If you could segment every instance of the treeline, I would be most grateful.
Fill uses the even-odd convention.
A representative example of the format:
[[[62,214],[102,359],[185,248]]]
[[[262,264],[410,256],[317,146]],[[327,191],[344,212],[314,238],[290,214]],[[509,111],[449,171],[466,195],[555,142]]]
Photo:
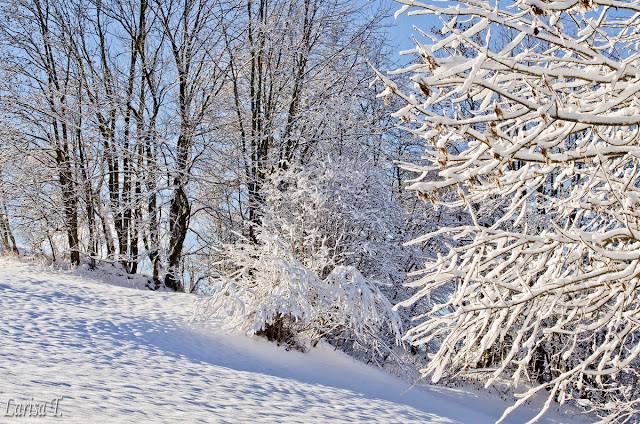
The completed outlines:
[[[399,158],[412,149],[387,131],[390,124],[385,106],[374,100],[369,86],[372,76],[368,62],[382,67],[386,48],[383,41],[385,12],[369,3],[338,0],[186,0],[182,1],[138,0],[77,0],[65,1],[27,0],[3,2],[0,13],[4,22],[0,29],[0,107],[2,111],[0,179],[0,239],[7,250],[16,248],[15,237],[35,251],[40,249],[78,265],[85,256],[93,266],[97,260],[121,264],[128,273],[150,270],[157,288],[163,282],[169,289],[192,291],[211,274],[202,263],[215,263],[215,248],[234,241],[238,235],[256,243],[265,208],[265,188],[279,172],[303,168],[315,160],[346,155],[368,164],[375,164],[385,176],[385,189],[377,195],[391,201],[397,197],[399,176],[383,169],[389,155]],[[293,183],[279,181],[281,192]],[[185,287],[185,267],[190,275]],[[412,268],[411,259],[403,267]]]

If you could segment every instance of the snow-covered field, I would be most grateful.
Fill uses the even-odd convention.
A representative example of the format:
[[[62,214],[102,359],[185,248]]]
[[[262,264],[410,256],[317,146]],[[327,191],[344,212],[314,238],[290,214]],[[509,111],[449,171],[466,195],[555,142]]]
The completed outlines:
[[[378,369],[359,363],[327,347],[314,349],[310,353],[289,352],[268,342],[215,332],[215,322],[208,325],[189,322],[196,297],[188,294],[162,293],[131,289],[80,277],[76,274],[52,270],[25,260],[0,258],[0,422],[73,422],[117,422],[252,423],[256,422],[293,423],[361,422],[366,423],[489,423],[498,420],[507,403],[478,391],[437,388],[415,388],[407,391],[409,384]],[[580,422],[584,417],[553,413],[541,422]],[[506,422],[519,423],[536,414],[524,409],[513,414]],[[10,417],[46,412],[46,418]]]

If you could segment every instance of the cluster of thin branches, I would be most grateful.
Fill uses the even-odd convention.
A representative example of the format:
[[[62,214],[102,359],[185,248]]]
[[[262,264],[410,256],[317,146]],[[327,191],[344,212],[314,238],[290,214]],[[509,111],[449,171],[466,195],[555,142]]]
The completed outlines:
[[[508,3],[467,0],[454,5],[397,0],[410,15],[437,14],[443,23],[439,34],[422,32],[411,52],[417,60],[392,74],[410,78],[415,89],[400,89],[391,76],[377,74],[387,87],[380,96],[399,96],[406,104],[394,115],[402,119],[404,128],[425,140],[427,165],[404,165],[420,174],[408,188],[440,207],[466,209],[473,223],[440,228],[413,241],[420,244],[442,234],[453,235],[460,243],[425,266],[411,286],[418,290],[403,306],[445,289],[453,293],[423,316],[407,336],[416,345],[437,341],[438,350],[423,373],[437,380],[445,373],[487,366],[488,384],[506,375],[516,385],[525,380],[532,385],[504,416],[539,392],[547,392],[548,399],[536,420],[548,409],[552,401],[575,400],[610,420],[629,421],[637,414],[640,400],[634,386],[640,350],[640,295],[640,197],[638,165],[640,154],[640,53],[640,2],[522,0]],[[493,216],[478,216],[485,203],[501,201]],[[441,197],[446,190],[458,192],[456,199]]]

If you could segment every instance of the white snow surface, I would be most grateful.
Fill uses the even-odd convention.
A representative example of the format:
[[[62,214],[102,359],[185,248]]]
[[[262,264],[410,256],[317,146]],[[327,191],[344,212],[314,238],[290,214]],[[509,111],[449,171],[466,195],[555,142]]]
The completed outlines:
[[[218,332],[216,323],[194,323],[190,320],[197,297],[193,295],[137,290],[83,277],[73,272],[56,271],[25,259],[0,258],[0,423],[50,422],[42,418],[6,417],[15,413],[17,405],[49,403],[46,418],[62,423],[132,423],[174,422],[187,423],[456,423],[491,423],[497,420],[509,403],[477,390],[436,387],[415,387],[408,391],[411,385],[377,368],[360,363],[328,346],[322,346],[305,353],[288,351],[264,340]],[[562,423],[583,422],[584,416],[553,411],[540,422]],[[521,423],[536,414],[527,408],[515,411],[505,422]],[[58,411],[61,417],[54,418],[50,400],[62,397]]]

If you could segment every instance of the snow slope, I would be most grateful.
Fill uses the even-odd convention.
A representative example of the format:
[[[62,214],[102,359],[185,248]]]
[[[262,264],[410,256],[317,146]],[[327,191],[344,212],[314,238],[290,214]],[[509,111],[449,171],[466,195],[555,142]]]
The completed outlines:
[[[52,399],[59,398],[56,422],[118,422],[251,423],[255,422],[294,423],[358,422],[367,423],[493,423],[508,405],[500,400],[483,396],[479,392],[438,388],[409,389],[408,384],[375,368],[354,361],[345,355],[327,348],[314,349],[310,353],[288,352],[266,341],[216,333],[214,323],[207,325],[190,323],[195,295],[152,292],[121,287],[42,267],[26,260],[0,258],[0,422],[43,422],[42,418],[18,418],[6,416],[24,413],[19,406],[47,404],[47,418],[54,414]],[[556,416],[547,417],[543,422],[580,422],[581,416]],[[507,422],[525,422],[531,411],[522,410],[515,413]],[[37,411],[35,406],[26,413]]]

